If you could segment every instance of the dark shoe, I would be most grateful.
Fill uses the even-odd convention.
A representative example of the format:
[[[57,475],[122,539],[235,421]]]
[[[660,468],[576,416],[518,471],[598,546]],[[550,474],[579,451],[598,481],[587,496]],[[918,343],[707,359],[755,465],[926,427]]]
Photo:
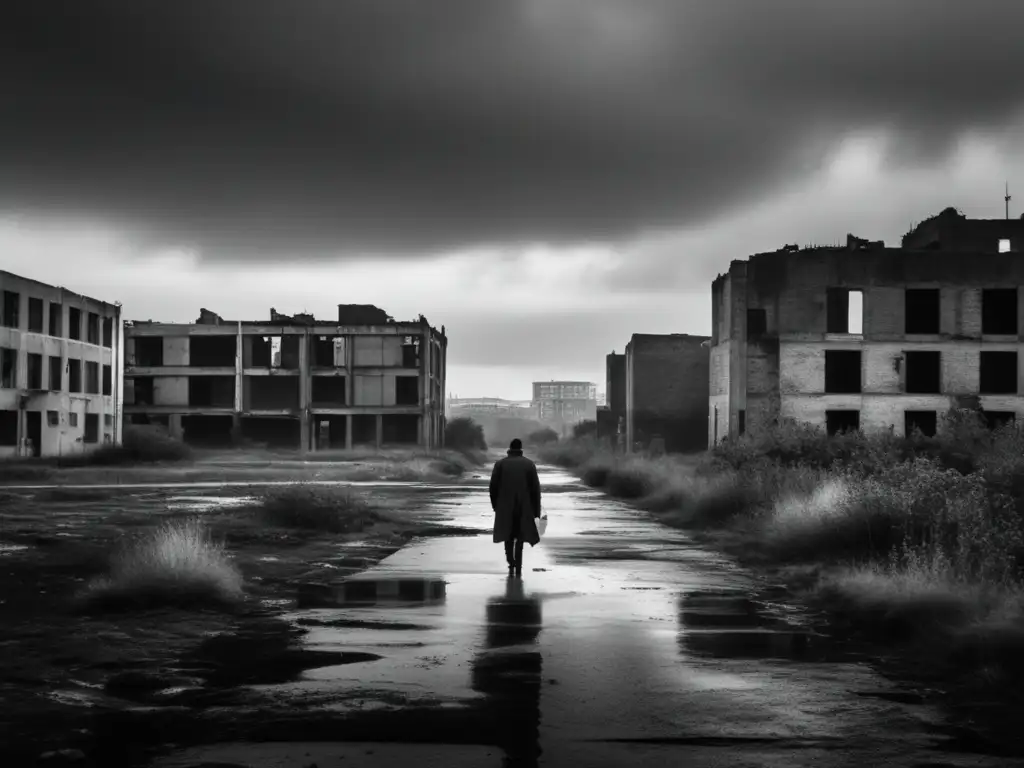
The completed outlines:
[[[516,565],[514,569],[514,573],[517,578],[521,578],[522,574],[522,566],[520,565]]]

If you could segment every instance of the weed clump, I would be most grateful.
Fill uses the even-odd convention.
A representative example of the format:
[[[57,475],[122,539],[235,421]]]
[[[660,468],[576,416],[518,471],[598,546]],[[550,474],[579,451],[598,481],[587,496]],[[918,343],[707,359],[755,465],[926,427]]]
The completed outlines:
[[[268,491],[260,500],[256,509],[259,518],[263,523],[277,527],[337,534],[357,533],[384,521],[388,519],[373,507],[367,497],[348,488],[327,487],[303,484],[295,484]]]

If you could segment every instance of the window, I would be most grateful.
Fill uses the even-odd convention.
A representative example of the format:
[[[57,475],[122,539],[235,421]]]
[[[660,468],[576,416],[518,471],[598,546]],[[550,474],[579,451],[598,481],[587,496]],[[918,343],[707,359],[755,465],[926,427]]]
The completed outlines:
[[[6,348],[0,348],[0,388],[7,389],[14,389],[17,385],[17,350]]]
[[[762,308],[747,309],[747,338],[755,338],[764,335],[767,331],[767,325],[766,310]]]
[[[58,427],[60,422],[59,417],[58,411],[54,410],[47,410],[47,425],[51,427]]]
[[[20,300],[20,296],[17,292],[7,291],[3,291],[2,297],[3,301],[2,308],[2,324],[4,327],[15,328],[19,328]]]
[[[155,381],[154,377],[137,377],[132,380],[133,390],[134,404],[139,405],[150,405],[154,404]]]
[[[28,331],[40,334],[44,332],[44,303],[42,299],[30,297],[28,303],[29,314],[28,321]]]
[[[98,314],[91,312],[87,313],[87,339],[88,343],[98,345],[100,344],[100,319]]]
[[[910,436],[914,433],[915,429],[919,431],[926,437],[934,437],[937,431],[937,411],[906,411],[904,415],[905,429],[905,435]]]
[[[81,340],[82,324],[81,310],[71,306],[68,311],[68,338],[72,340]]]
[[[825,392],[839,394],[853,394],[861,392],[861,352],[857,350],[825,350]]]
[[[77,359],[68,359],[67,363],[68,379],[68,391],[71,393],[82,393],[82,376],[81,361]]]
[[[419,405],[419,377],[413,376],[398,376],[395,380],[396,405]]]
[[[1017,416],[1014,412],[992,411],[984,411],[982,415],[989,429],[993,430],[1014,424]]]
[[[842,288],[828,288],[826,292],[827,333],[850,334],[861,334],[863,330],[863,295],[861,291]]]
[[[112,393],[112,369],[110,365],[103,365],[102,376],[102,394],[109,397]]]
[[[103,345],[107,348],[111,348],[113,343],[113,318],[107,317],[103,317]]]
[[[982,351],[980,355],[980,364],[979,381],[981,394],[1016,394],[1018,377],[1017,370],[1017,352],[1009,351]]]
[[[135,337],[135,364],[140,367],[156,367],[163,366],[163,337],[157,336]]]
[[[27,353],[27,388],[33,390],[43,390],[43,357],[41,354]]]
[[[1018,297],[1016,288],[1004,288],[1002,289],[986,289],[982,291],[982,333],[986,335],[1016,335],[1018,331],[1017,311],[1018,307]]]
[[[72,411],[68,413],[68,420],[69,426],[77,428],[78,426],[78,416],[77,412]]]
[[[94,444],[99,442],[99,414],[95,413],[86,413],[84,429],[83,442],[87,444]]]
[[[745,432],[745,410],[738,410],[738,433],[741,437]]]
[[[940,334],[940,289],[905,289],[905,334]]]
[[[998,252],[1003,253],[1009,252],[1011,249],[1011,241],[1008,239],[1000,239],[998,242]]]
[[[86,394],[100,394],[100,383],[99,364],[96,362],[86,362]]]
[[[8,447],[17,445],[18,421],[18,410],[0,410],[0,446]]]
[[[63,387],[62,377],[63,369],[62,359],[58,356],[51,356],[48,358],[49,372],[49,391],[61,391]]]
[[[828,436],[832,436],[849,431],[855,431],[859,430],[859,410],[826,410],[826,427]]]
[[[49,307],[49,335],[55,337],[63,337],[64,333],[63,326],[63,306],[59,303],[50,302]]]
[[[104,415],[104,427],[111,427],[113,424],[113,415],[108,413]]]
[[[937,351],[910,351],[905,353],[906,364],[905,389],[906,393],[923,394],[937,394],[941,392],[941,353]]]

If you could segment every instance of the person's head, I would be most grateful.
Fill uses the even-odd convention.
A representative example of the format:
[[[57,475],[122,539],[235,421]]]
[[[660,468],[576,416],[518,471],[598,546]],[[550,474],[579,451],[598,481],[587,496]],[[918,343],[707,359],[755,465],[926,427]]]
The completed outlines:
[[[523,447],[522,442],[518,437],[510,442],[509,450],[514,451],[522,451]]]

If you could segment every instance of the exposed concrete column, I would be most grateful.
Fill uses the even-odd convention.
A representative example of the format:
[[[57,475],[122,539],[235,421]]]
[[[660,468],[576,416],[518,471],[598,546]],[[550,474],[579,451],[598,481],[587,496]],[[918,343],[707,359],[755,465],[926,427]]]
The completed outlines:
[[[309,451],[311,447],[311,416],[310,407],[311,379],[309,355],[310,337],[308,331],[299,336],[299,382],[300,438],[300,449],[304,452]]]
[[[431,416],[430,403],[430,378],[431,370],[430,366],[431,354],[431,336],[429,326],[425,324],[420,343],[420,366],[419,389],[419,400],[421,419],[423,426],[423,439],[422,446],[430,448],[435,447],[434,432]]]
[[[426,419],[425,415],[421,413],[417,420],[417,444],[422,447],[426,447],[425,437],[426,435],[426,431],[424,425]]]
[[[351,450],[353,446],[353,415],[350,414],[345,416],[345,446],[346,450]]]
[[[182,420],[183,414],[170,414],[168,420],[168,428],[170,436],[180,440],[184,438],[184,434]]]
[[[383,415],[378,413],[375,417],[375,442],[377,449],[381,448],[383,440]]]
[[[240,320],[237,325],[236,338],[234,410],[232,426],[232,437],[235,442],[241,441],[241,414],[243,410],[244,396],[244,337],[242,331],[242,324]]]

